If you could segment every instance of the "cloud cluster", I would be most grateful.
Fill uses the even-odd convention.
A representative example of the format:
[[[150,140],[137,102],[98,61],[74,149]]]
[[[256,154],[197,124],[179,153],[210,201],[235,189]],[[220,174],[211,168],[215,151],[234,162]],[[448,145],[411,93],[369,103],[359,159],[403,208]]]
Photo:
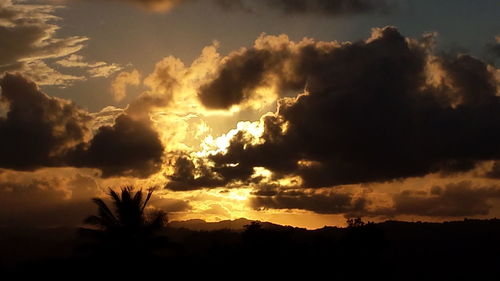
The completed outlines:
[[[441,185],[436,185],[426,189],[406,189],[397,193],[383,193],[383,200],[387,203],[376,202],[377,195],[371,189],[360,192],[351,187],[319,189],[292,189],[274,186],[256,189],[250,198],[251,206],[256,209],[298,209],[305,210],[320,214],[343,214],[347,217],[358,217],[362,216],[391,218],[403,216],[432,217],[446,218],[489,215],[493,206],[493,200],[500,199],[500,188],[495,185],[487,185],[475,184],[469,180]]]
[[[309,191],[301,189],[283,190],[261,190],[255,191],[251,200],[252,207],[256,209],[297,209],[306,210],[321,214],[347,214],[364,212],[368,201],[362,197],[356,197],[352,194],[347,192],[340,192],[336,190],[329,190],[320,192],[315,190]]]
[[[201,187],[214,187],[223,186],[228,183],[228,180],[219,176],[206,165],[203,159],[193,159],[187,155],[182,155],[184,156],[177,157],[173,166],[173,175],[170,176],[166,188],[176,191],[186,191],[198,189]]]
[[[439,186],[434,186],[427,192],[419,192],[408,190],[403,191],[393,197],[394,205],[387,213],[381,212],[385,215],[407,215],[449,217],[457,217],[483,215],[488,215],[492,207],[491,200],[500,198],[500,189],[496,186],[475,186],[469,181],[449,184],[443,187]]]
[[[58,22],[62,19],[54,15],[55,11],[63,6],[53,5],[29,4],[20,1],[0,0],[0,75],[10,72],[19,72],[34,81],[39,85],[54,85],[63,88],[71,85],[77,81],[83,81],[90,77],[95,78],[99,77],[106,78],[123,68],[119,65],[114,63],[110,64],[102,61],[94,62],[88,62],[80,55],[75,54],[82,49],[89,38],[82,36],[71,36],[60,38],[55,36],[60,27]],[[86,71],[80,74],[69,74],[60,72],[53,64],[67,68],[77,68]],[[50,61],[57,59],[54,63]]]
[[[100,127],[91,140],[87,143],[82,144],[69,153],[69,158],[68,163],[77,167],[86,167],[99,168],[102,172],[102,177],[121,176],[128,176],[144,178],[149,176],[159,171],[161,167],[164,148],[159,138],[158,134],[149,124],[142,121],[135,120],[129,116],[123,114],[117,117],[113,126],[108,126]]]
[[[126,90],[127,86],[137,86],[139,85],[141,81],[140,74],[138,71],[134,69],[133,71],[129,72],[124,71],[124,72],[119,73],[114,79],[111,85],[111,91],[115,100],[116,101],[120,102],[119,101],[123,100],[126,96]]]
[[[174,93],[181,82],[185,77],[187,70],[184,65],[179,59],[170,56],[163,59],[155,65],[155,69],[152,74],[145,78],[144,84],[150,88],[150,90],[143,93],[137,98],[131,102],[127,109],[128,113],[137,116],[146,114],[157,108],[164,108],[168,106],[174,97]]]
[[[262,167],[272,172],[274,178],[301,176],[304,187],[320,187],[371,182],[380,182],[403,178],[423,176],[433,172],[450,173],[468,171],[481,161],[500,158],[499,142],[500,106],[497,95],[498,85],[494,67],[466,54],[436,56],[432,51],[434,34],[427,34],[418,40],[403,37],[394,26],[374,30],[371,38],[353,43],[319,42],[307,39],[297,43],[291,41],[285,36],[263,36],[257,40],[254,47],[236,52],[223,59],[214,78],[199,88],[199,98],[207,107],[221,109],[251,101],[259,87],[272,87],[281,98],[276,113],[263,116],[260,121],[265,130],[258,139],[243,130],[233,136],[226,151],[209,156],[211,163],[201,167],[193,160],[193,165],[182,162],[178,171],[196,170],[191,173],[175,173],[172,177],[178,182],[184,182],[203,187],[207,179],[198,184],[195,179],[203,179],[205,174],[222,183],[238,181],[249,182],[256,167]],[[295,92],[304,92],[296,97],[289,97]]]
[[[0,118],[0,167],[18,170],[33,170],[43,167],[53,167],[70,166],[96,168],[101,169],[103,177],[118,176],[125,176],[146,177],[158,171],[162,165],[163,146],[156,131],[152,128],[150,123],[140,120],[136,120],[125,114],[120,114],[112,124],[98,127],[93,134],[90,129],[93,117],[87,112],[65,100],[48,96],[40,91],[35,83],[29,81],[20,75],[7,74],[0,80],[1,94],[1,101],[7,108],[5,116]]]
[[[46,166],[58,166],[64,164],[63,155],[88,138],[89,130],[87,125],[90,120],[89,114],[68,101],[48,96],[40,91],[36,85],[19,75],[6,74],[0,81],[1,93],[1,102],[9,106],[5,118],[0,118],[0,167],[23,170],[30,170]]]
[[[74,81],[83,79],[83,77],[64,74],[59,73],[41,60],[52,58],[61,58],[79,51],[84,46],[83,43],[89,38],[78,36],[59,38],[54,36],[59,27],[51,22],[60,19],[51,14],[59,7],[47,5],[25,5],[15,4],[10,0],[1,0],[0,6],[0,74],[9,71],[21,71],[33,79],[40,84],[53,84],[63,86],[69,84]],[[48,69],[52,75],[43,75]]]

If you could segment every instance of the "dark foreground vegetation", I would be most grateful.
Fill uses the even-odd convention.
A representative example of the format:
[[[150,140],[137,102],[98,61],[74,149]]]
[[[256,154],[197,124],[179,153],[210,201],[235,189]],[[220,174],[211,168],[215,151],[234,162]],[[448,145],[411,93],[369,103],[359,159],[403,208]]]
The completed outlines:
[[[101,276],[106,273],[115,276],[135,274],[186,278],[192,275],[236,279],[249,277],[267,279],[271,276],[293,276],[299,274],[307,274],[307,280],[315,280],[319,277],[334,280],[497,280],[500,273],[500,220],[469,220],[441,223],[400,222],[394,221],[367,225],[358,220],[350,221],[350,228],[326,227],[315,231],[255,222],[247,224],[242,230],[226,229],[206,231],[175,227],[161,227],[159,213],[144,222],[136,216],[136,221],[124,226],[117,221],[102,221],[104,213],[100,206],[99,216],[91,217],[86,221],[103,226],[92,230],[63,228],[41,229],[21,229],[3,228],[0,237],[1,254],[0,259],[3,274],[50,276]],[[133,217],[138,214],[123,214],[114,218],[119,220],[128,215]]]
[[[252,224],[243,231],[230,230],[196,231],[180,228],[166,228],[160,232],[168,239],[160,243],[158,249],[144,249],[152,252],[142,253],[133,249],[134,245],[123,242],[121,250],[102,247],[109,252],[93,255],[80,252],[81,240],[73,229],[4,229],[1,239],[3,271],[18,274],[31,273],[50,274],[59,273],[84,274],[93,272],[122,270],[126,273],[144,269],[147,273],[177,272],[187,275],[193,274],[224,275],[241,268],[241,274],[261,274],[266,276],[268,270],[278,275],[303,272],[314,274],[326,273],[330,276],[360,278],[366,276],[383,276],[387,280],[492,280],[500,275],[500,220],[466,220],[457,222],[440,223],[413,223],[392,221],[349,228],[328,228],[309,230],[288,227],[262,228],[257,224]]]

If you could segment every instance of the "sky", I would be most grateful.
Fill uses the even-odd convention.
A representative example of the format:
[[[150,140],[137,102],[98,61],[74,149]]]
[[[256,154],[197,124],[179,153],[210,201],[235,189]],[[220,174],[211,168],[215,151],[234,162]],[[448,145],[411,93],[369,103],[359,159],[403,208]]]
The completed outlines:
[[[346,218],[361,217],[370,220],[440,221],[500,216],[500,21],[500,3],[495,0],[470,1],[466,0],[202,0],[46,0],[30,1],[0,0],[0,226],[26,226],[47,227],[77,225],[96,210],[90,198],[105,197],[108,190],[130,185],[143,189],[157,187],[151,208],[167,211],[171,220],[202,219],[209,221],[245,218],[309,228],[345,225]]]

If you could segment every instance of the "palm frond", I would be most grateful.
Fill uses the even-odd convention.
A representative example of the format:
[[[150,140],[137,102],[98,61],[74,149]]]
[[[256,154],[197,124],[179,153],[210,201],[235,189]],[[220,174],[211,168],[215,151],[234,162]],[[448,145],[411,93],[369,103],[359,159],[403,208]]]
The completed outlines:
[[[119,196],[113,189],[109,188],[109,194],[113,199],[113,200],[118,202],[122,200],[120,198]]]
[[[137,191],[134,196],[132,201],[135,207],[136,206],[139,210],[142,215],[142,207],[141,209],[142,200],[143,196],[142,189],[138,191]]]
[[[118,220],[117,219],[114,215],[112,211],[111,211],[103,200],[99,198],[92,198],[93,202],[97,205],[98,205],[98,212],[103,222],[109,226],[113,225],[118,224]]]
[[[110,188],[109,189],[109,196],[113,199],[113,203],[115,206],[115,210],[119,210],[121,206],[121,199],[119,195],[115,191]]]
[[[144,202],[141,208],[141,212],[143,212],[149,201],[152,195],[155,190],[155,188],[150,188],[148,191],[146,198],[144,201]]]
[[[105,202],[105,201],[99,198],[94,198],[93,201],[98,207],[98,214],[87,217],[84,222],[88,225],[92,225],[96,227],[80,228],[78,233],[88,239],[97,241],[97,245],[106,251],[120,251],[129,248],[133,250],[144,250],[149,247],[150,241],[156,244],[154,239],[158,231],[164,227],[167,220],[167,213],[160,211],[146,214],[145,210],[152,197],[154,189],[149,189],[145,195],[141,189],[134,193],[133,188],[130,186],[122,188],[119,192],[109,189],[109,194],[115,207],[112,211]]]
[[[121,193],[121,201],[124,203],[129,203],[131,200],[131,195],[132,191],[133,191],[131,186],[126,186],[128,187],[122,188]]]

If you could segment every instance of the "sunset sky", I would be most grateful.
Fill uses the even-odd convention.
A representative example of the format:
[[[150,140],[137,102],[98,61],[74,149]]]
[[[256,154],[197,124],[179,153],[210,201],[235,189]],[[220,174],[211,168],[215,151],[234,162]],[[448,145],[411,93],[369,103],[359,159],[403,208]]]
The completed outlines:
[[[169,220],[203,219],[209,221],[245,218],[309,228],[344,225],[346,218],[359,217],[372,221],[396,220],[431,221],[500,217],[500,1],[494,0],[191,0],[0,0],[0,226],[75,226],[96,210],[90,198],[105,197],[108,189],[131,185],[141,188],[157,187],[151,207],[169,212]]]

